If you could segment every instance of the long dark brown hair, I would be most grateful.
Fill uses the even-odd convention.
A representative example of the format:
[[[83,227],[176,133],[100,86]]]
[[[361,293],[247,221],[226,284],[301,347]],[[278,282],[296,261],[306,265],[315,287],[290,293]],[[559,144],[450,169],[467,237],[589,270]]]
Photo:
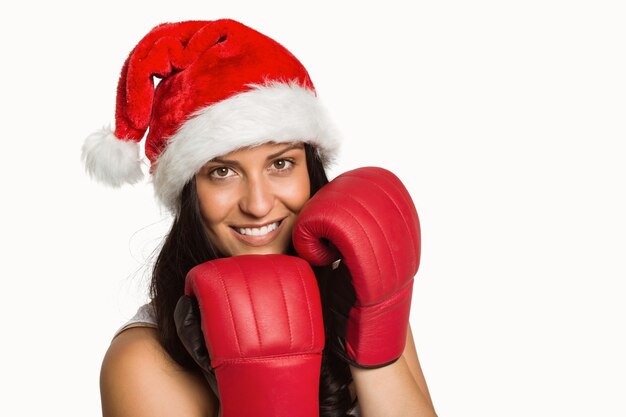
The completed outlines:
[[[198,366],[188,353],[178,338],[173,318],[176,303],[184,291],[185,276],[190,269],[202,263],[219,257],[205,233],[195,186],[195,177],[185,185],[182,191],[178,213],[156,259],[153,270],[150,293],[156,313],[160,343],[173,359],[188,371],[199,372]],[[348,365],[331,352],[328,347],[323,350],[319,392],[321,417],[343,417],[352,404],[348,387],[352,379]],[[315,194],[322,186],[328,183],[328,178],[315,149],[305,143],[305,152],[310,183],[311,195]],[[333,272],[328,268],[314,268],[318,282],[324,310],[324,318],[328,316],[328,304],[329,296],[326,285]],[[288,253],[296,254],[291,247]]]

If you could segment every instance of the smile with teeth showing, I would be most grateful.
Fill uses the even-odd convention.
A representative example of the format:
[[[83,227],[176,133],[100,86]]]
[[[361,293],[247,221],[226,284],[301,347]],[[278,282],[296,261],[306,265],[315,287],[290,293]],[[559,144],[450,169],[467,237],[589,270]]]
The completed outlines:
[[[232,228],[240,234],[242,235],[257,236],[263,236],[275,230],[279,225],[281,221],[278,221],[259,227],[252,228],[248,227],[242,228],[233,226]]]

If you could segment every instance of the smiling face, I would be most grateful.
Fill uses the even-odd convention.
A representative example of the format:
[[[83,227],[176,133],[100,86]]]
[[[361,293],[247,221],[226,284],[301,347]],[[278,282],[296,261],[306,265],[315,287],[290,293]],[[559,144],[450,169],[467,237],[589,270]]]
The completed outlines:
[[[310,196],[310,186],[304,147],[302,143],[291,143],[283,144],[267,143],[260,146],[240,149],[209,161],[196,175],[196,187],[202,216],[209,239],[221,256],[232,256],[248,254],[272,254],[285,253],[291,242],[291,235],[296,217]]]

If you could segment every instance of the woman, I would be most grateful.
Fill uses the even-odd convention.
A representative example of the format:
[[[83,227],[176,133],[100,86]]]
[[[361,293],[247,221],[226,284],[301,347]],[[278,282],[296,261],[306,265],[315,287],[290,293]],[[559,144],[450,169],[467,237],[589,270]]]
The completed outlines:
[[[116,334],[104,359],[101,374],[101,395],[104,416],[153,416],[160,415],[205,416],[219,415],[220,394],[238,387],[226,387],[226,380],[211,381],[212,368],[202,365],[202,356],[193,351],[175,319],[175,310],[185,291],[185,280],[191,271],[222,259],[242,260],[252,255],[282,256],[298,261],[306,249],[296,251],[291,238],[303,210],[328,182],[325,171],[338,151],[338,138],[318,99],[306,69],[290,52],[273,40],[240,23],[227,19],[208,22],[195,21],[163,24],[150,31],[133,50],[124,64],[118,87],[115,132],[100,131],[87,138],[82,153],[88,172],[96,179],[114,186],[137,182],[142,175],[137,156],[139,144],[147,130],[145,150],[158,200],[174,215],[174,222],[155,263],[151,288],[152,302],[140,309],[137,316]],[[350,339],[336,333],[337,294],[355,292],[349,283],[350,269],[336,264],[313,267],[319,288],[320,311],[326,336],[319,375],[319,412],[321,416],[366,415],[435,416],[406,317],[398,322],[404,327],[400,352],[373,365],[360,363],[360,355],[342,354],[333,341]],[[213,318],[204,313],[195,316],[206,326]],[[275,415],[299,415],[293,410],[282,410]],[[154,90],[153,75],[163,79]],[[264,398],[268,405],[279,399]]]

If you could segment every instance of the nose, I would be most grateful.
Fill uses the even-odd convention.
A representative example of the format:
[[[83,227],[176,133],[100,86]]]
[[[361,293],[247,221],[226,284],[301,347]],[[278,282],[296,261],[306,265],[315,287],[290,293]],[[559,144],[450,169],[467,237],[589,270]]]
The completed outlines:
[[[244,188],[239,203],[241,211],[255,218],[263,218],[271,212],[274,202],[275,194],[271,184],[262,176],[257,177],[248,177],[244,184]]]

